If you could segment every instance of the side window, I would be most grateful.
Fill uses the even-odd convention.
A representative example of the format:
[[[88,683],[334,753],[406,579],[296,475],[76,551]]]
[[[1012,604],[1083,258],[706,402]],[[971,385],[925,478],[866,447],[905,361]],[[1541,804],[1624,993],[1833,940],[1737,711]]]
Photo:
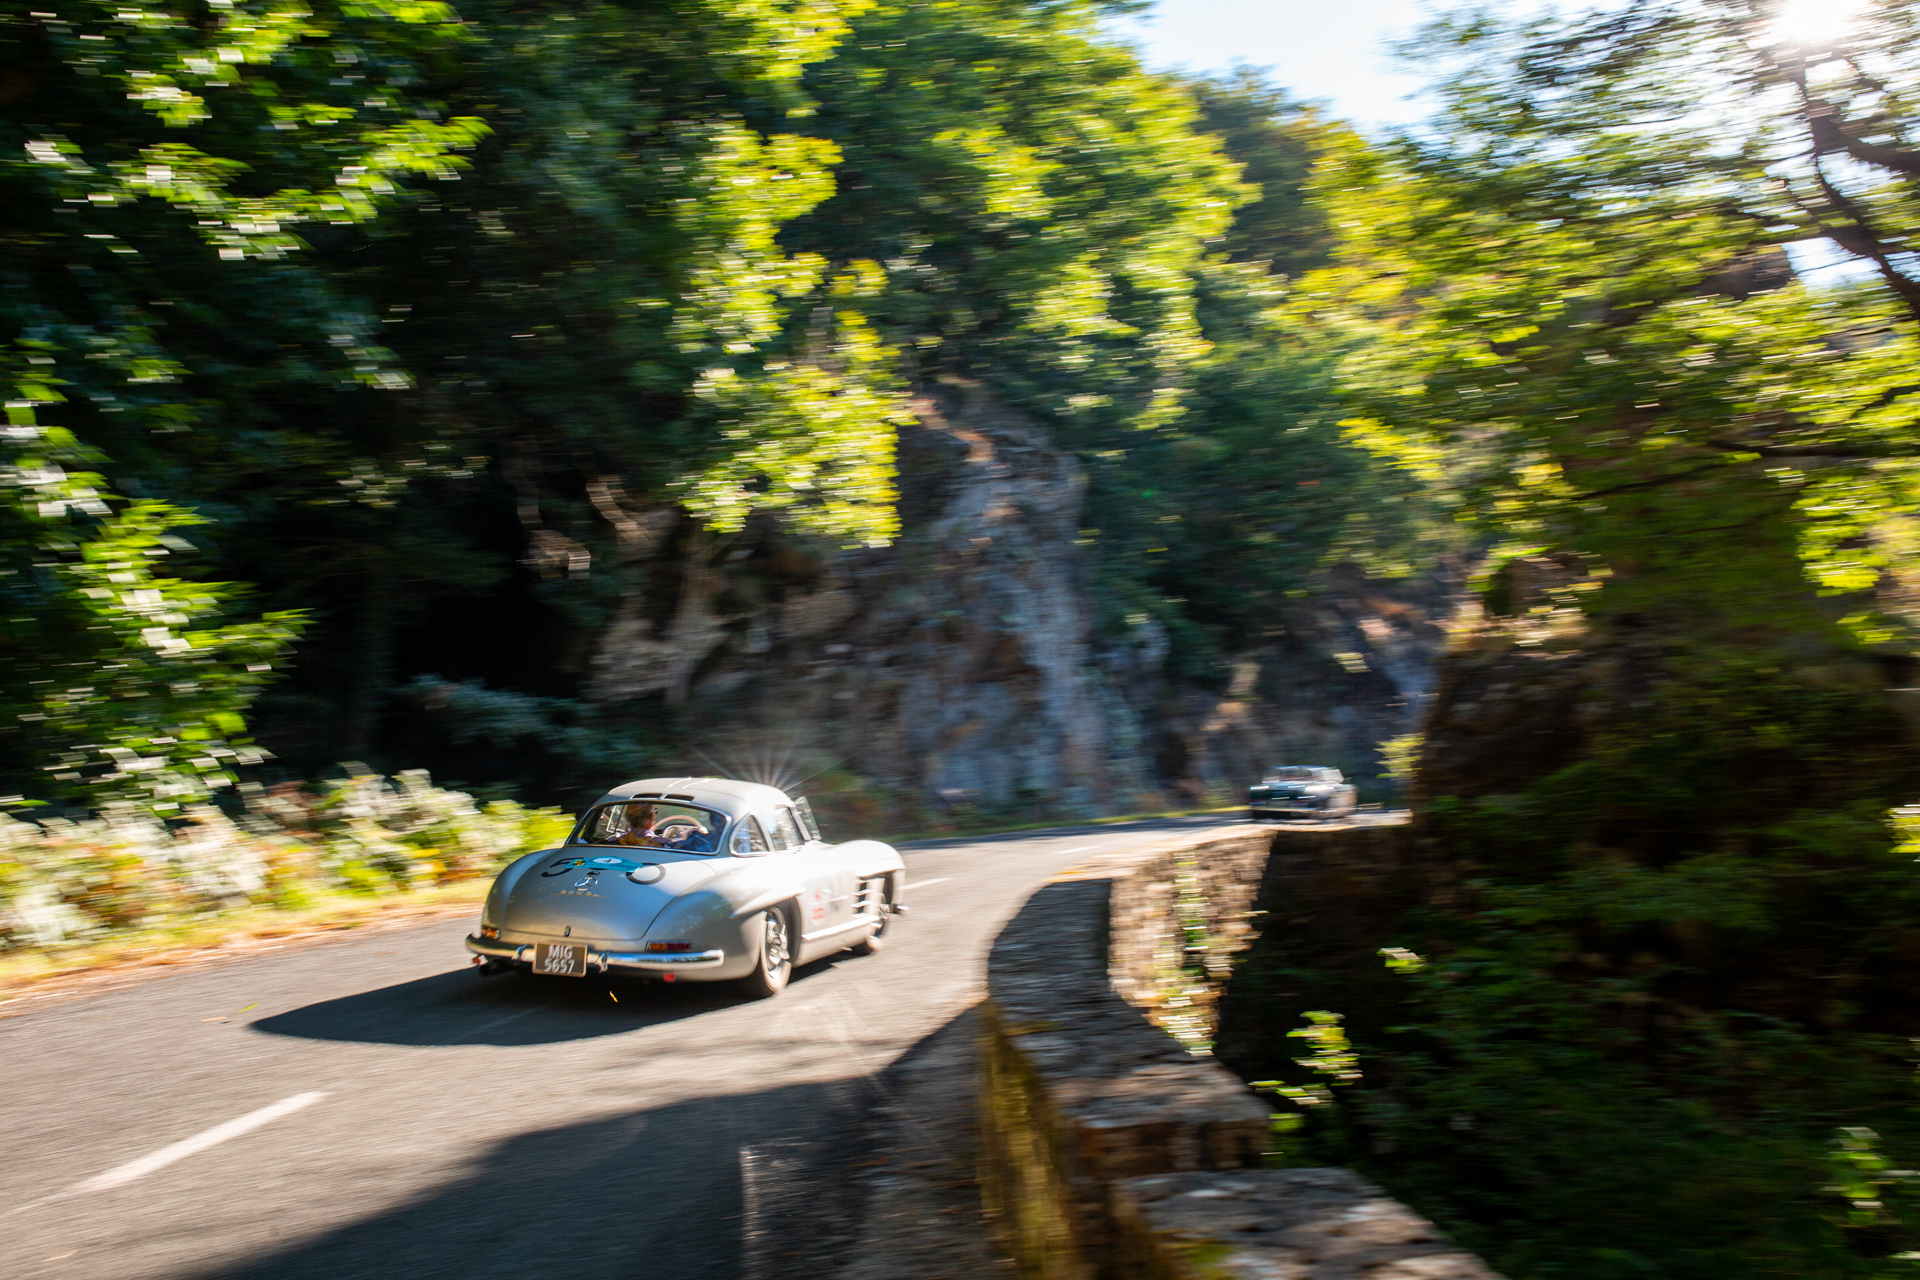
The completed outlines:
[[[744,828],[750,832],[751,846],[752,851],[758,853],[765,853],[770,851],[771,847],[758,819],[749,816],[745,821]]]
[[[785,851],[793,847],[787,837],[784,827],[785,825],[776,819],[768,818],[756,819],[756,826],[764,826],[772,849],[778,851]]]
[[[776,838],[783,838],[790,847],[797,848],[806,842],[806,837],[802,834],[791,809],[782,807],[775,811],[780,832]]]
[[[756,828],[752,819],[748,817],[740,820],[736,825],[730,839],[730,851],[735,856],[744,857],[766,852],[765,841]]]

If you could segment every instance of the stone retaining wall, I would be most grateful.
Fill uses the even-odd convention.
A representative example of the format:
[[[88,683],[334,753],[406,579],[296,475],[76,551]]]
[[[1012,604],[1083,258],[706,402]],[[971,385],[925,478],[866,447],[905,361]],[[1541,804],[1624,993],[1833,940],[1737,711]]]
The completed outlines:
[[[1110,878],[1107,970],[1112,989],[1194,1053],[1206,1053],[1216,1024],[1214,1002],[1230,971],[1232,957],[1250,942],[1254,933],[1253,908],[1276,837],[1272,828],[1251,825],[1209,838],[1201,849],[1191,839],[1149,846],[1121,855],[1121,873]]]
[[[985,1193],[1024,1280],[1180,1280],[1236,1276],[1313,1280],[1494,1280],[1480,1261],[1451,1247],[1434,1227],[1347,1170],[1264,1168],[1269,1106],[1207,1055],[1214,996],[1235,952],[1251,938],[1263,879],[1274,873],[1295,881],[1302,860],[1353,867],[1387,851],[1403,829],[1359,826],[1280,828],[1246,825],[1131,848],[1072,868],[1034,894],[993,944],[983,1016],[982,1164]]]

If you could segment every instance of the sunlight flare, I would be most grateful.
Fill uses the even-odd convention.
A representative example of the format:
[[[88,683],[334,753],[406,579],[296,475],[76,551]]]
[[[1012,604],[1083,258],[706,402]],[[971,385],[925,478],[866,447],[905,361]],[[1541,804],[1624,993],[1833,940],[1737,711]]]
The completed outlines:
[[[1772,25],[1777,38],[1784,42],[1806,48],[1826,47],[1838,42],[1847,36],[1862,15],[1865,0],[1781,0],[1776,9]]]

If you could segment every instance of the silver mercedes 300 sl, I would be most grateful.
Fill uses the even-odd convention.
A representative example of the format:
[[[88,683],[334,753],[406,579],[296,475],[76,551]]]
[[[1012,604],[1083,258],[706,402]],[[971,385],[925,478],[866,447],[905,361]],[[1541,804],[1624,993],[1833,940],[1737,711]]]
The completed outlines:
[[[830,844],[822,839],[808,804],[771,786],[727,779],[678,777],[637,780],[612,789],[581,816],[565,846],[525,855],[499,873],[485,902],[479,931],[465,942],[493,973],[517,967],[538,974],[579,977],[613,970],[701,981],[737,981],[754,996],[772,996],[785,987],[793,967],[847,949],[864,954],[879,950],[891,916],[904,910],[905,867],[895,848],[872,839]]]

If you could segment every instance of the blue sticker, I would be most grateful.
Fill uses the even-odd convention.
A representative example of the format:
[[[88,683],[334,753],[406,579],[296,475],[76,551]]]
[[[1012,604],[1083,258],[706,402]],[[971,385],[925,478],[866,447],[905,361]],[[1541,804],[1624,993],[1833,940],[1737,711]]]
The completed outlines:
[[[642,864],[631,859],[618,856],[604,855],[590,858],[584,857],[567,857],[557,860],[541,873],[543,877],[552,877],[578,869],[582,869],[595,873],[605,870],[629,871]]]

